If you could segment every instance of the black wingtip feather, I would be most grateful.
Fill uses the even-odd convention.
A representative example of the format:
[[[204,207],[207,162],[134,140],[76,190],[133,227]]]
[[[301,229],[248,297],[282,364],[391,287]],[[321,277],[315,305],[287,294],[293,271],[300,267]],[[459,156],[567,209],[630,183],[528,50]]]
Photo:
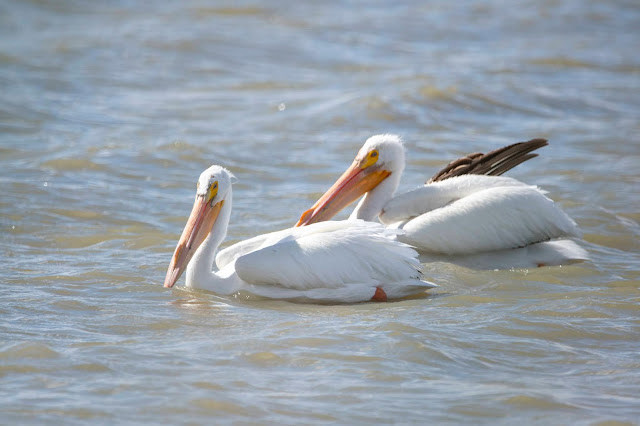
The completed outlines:
[[[466,174],[477,174],[497,176],[538,155],[537,153],[530,153],[533,151],[548,145],[548,140],[541,138],[537,138],[524,142],[520,142],[497,149],[485,154],[474,152],[451,162],[426,182],[427,184]]]

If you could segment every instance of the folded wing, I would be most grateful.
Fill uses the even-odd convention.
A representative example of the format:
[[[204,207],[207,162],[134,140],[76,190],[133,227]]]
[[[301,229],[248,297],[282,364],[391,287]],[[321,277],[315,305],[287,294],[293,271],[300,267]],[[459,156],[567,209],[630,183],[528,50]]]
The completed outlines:
[[[293,290],[336,289],[366,284],[368,288],[401,282],[407,284],[424,287],[433,287],[433,284],[422,281],[417,254],[412,248],[389,237],[398,231],[385,229],[382,225],[370,222],[358,221],[342,221],[340,222],[323,222],[305,227],[291,228],[284,234],[277,235],[260,248],[237,258],[235,265],[238,276],[245,281],[256,286],[275,286]]]
[[[554,239],[580,236],[576,223],[539,189],[509,178],[478,176],[461,176],[434,183],[394,198],[385,207],[381,219],[384,223],[406,231],[399,239],[418,248],[420,251],[450,255],[460,255],[516,248]]]

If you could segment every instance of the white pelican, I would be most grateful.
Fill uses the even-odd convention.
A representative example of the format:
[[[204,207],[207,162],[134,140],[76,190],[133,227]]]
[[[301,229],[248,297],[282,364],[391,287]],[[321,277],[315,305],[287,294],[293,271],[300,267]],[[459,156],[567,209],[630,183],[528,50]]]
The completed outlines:
[[[405,165],[404,147],[398,136],[386,134],[370,137],[356,156],[352,164],[325,194],[308,210],[303,213],[297,225],[307,225],[329,219],[346,206],[364,195],[349,218],[371,221],[377,218],[388,227],[405,231],[397,239],[418,248],[423,262],[445,261],[481,269],[546,266],[570,263],[588,258],[585,250],[569,239],[580,235],[576,223],[539,189],[508,177],[482,175],[487,174],[497,175],[536,155],[529,152],[547,144],[546,140],[540,139],[509,146],[485,155],[474,154],[451,163],[423,186],[394,197]]]
[[[302,228],[291,228],[250,239],[245,246],[251,248],[236,256],[217,272],[212,271],[214,256],[219,245],[225,239],[232,203],[232,174],[220,166],[211,166],[200,175],[193,209],[175,251],[164,282],[164,287],[172,287],[186,268],[186,285],[228,295],[243,291],[270,298],[341,302],[384,301],[417,293],[436,286],[423,280],[416,251],[393,238],[399,231],[390,230],[378,224],[361,221],[325,222]]]

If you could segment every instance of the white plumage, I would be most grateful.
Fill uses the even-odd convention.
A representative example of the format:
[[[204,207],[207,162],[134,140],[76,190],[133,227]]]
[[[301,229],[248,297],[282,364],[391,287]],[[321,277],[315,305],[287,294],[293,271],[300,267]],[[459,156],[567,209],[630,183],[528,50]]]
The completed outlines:
[[[212,272],[214,254],[225,236],[230,215],[232,194],[229,172],[219,166],[213,166],[201,174],[194,208],[177,247],[165,280],[165,286],[172,287],[186,267],[186,285],[225,294],[232,294],[242,291],[271,298],[342,302],[354,302],[367,301],[382,294],[387,298],[396,298],[420,292],[436,286],[423,280],[416,251],[392,237],[403,231],[387,229],[379,224],[362,221],[325,222],[302,228],[292,228],[259,236],[236,245],[217,261],[220,271]],[[211,189],[215,186],[217,192],[211,196]]]
[[[538,188],[507,177],[476,175],[462,175],[431,183],[394,197],[404,166],[404,147],[396,135],[378,135],[368,139],[351,166],[342,176],[301,218],[298,225],[305,225],[329,219],[347,205],[364,194],[349,218],[371,221],[377,218],[387,226],[404,231],[398,238],[420,250],[422,261],[447,261],[477,268],[507,268],[565,264],[586,259],[587,253],[569,238],[579,237],[580,233],[575,222]]]
[[[436,192],[451,194],[470,187],[464,181],[471,181],[475,184],[488,180],[493,182],[485,189],[478,188],[446,203],[431,206],[420,214],[401,217],[398,213],[393,220],[385,214],[380,216],[380,220],[387,225],[403,229],[406,233],[401,239],[423,251],[450,255],[467,254],[521,247],[559,237],[579,236],[577,225],[551,200],[535,187],[527,186],[513,179],[502,177],[480,176],[467,175],[453,178],[420,188],[407,194],[415,196],[414,202],[425,205],[421,200],[431,199],[430,195]],[[398,204],[394,198],[392,205],[389,211],[394,211]],[[505,186],[495,186],[495,181],[504,182]]]

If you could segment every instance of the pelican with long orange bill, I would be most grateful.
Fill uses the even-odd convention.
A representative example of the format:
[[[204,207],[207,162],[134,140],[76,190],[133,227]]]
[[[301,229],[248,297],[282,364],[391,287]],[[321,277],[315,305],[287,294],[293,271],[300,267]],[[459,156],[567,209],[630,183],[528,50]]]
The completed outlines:
[[[403,231],[387,229],[380,224],[363,221],[327,221],[304,227],[296,227],[255,237],[242,243],[243,253],[236,252],[217,272],[212,270],[217,249],[226,236],[231,211],[233,175],[221,166],[212,166],[199,176],[195,201],[190,216],[179,240],[166,275],[164,287],[173,287],[182,274],[186,272],[186,286],[228,295],[244,292],[262,297],[305,301],[342,302],[385,301],[422,292],[436,286],[423,279],[416,251],[394,237]]]
[[[481,269],[546,266],[566,264],[588,259],[586,251],[573,241],[580,233],[575,222],[538,188],[500,174],[537,155],[530,152],[548,144],[545,139],[536,139],[507,146],[486,154],[474,153],[453,162],[422,186],[394,197],[405,165],[405,149],[399,137],[386,134],[370,137],[356,156],[351,166],[311,208],[302,214],[296,226],[305,226],[329,219],[357,199],[362,197],[349,219],[378,220],[388,227],[404,231],[397,239],[418,248],[423,262],[446,261]]]

